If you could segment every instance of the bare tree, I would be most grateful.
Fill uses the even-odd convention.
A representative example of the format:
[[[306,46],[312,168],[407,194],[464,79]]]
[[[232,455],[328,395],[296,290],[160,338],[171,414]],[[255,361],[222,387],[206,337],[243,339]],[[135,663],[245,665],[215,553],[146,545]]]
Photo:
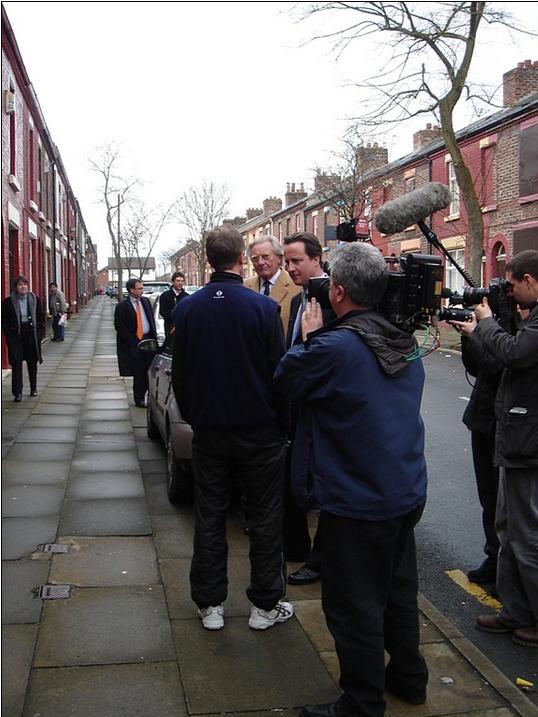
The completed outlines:
[[[90,166],[99,178],[100,203],[105,206],[107,227],[118,272],[118,290],[119,298],[122,298],[123,269],[122,260],[122,243],[121,238],[120,215],[122,209],[136,201],[134,194],[135,187],[141,183],[135,178],[125,179],[118,174],[121,154],[119,147],[113,143],[108,143],[96,149],[96,157],[89,160]]]
[[[367,215],[371,195],[374,188],[374,184],[368,181],[368,174],[374,169],[387,162],[387,152],[381,146],[366,144],[358,128],[353,126],[340,142],[340,150],[333,152],[331,164],[327,168],[316,167],[316,193],[326,204],[332,207],[337,211],[342,222],[347,222]]]
[[[193,186],[183,193],[175,205],[174,215],[177,221],[187,229],[189,240],[192,244],[198,267],[200,285],[204,282],[206,263],[205,244],[207,233],[221,224],[227,213],[230,201],[230,193],[226,184],[219,184],[212,180],[203,180],[199,186]]]
[[[317,35],[314,39],[326,38],[332,40],[336,52],[341,55],[351,44],[371,36],[381,39],[386,36],[387,54],[378,53],[379,61],[383,63],[376,76],[366,79],[361,85],[371,90],[372,101],[360,120],[365,126],[377,126],[401,122],[425,113],[434,114],[440,124],[444,141],[451,158],[468,219],[469,251],[469,271],[476,281],[480,280],[483,243],[483,224],[481,206],[469,169],[466,165],[456,139],[454,125],[454,110],[462,95],[475,101],[492,99],[490,95],[469,83],[469,74],[480,26],[498,24],[510,29],[522,32],[509,13],[496,8],[497,3],[475,2],[319,2],[309,4],[303,9],[304,17],[332,11],[340,11],[347,21],[342,27]]]
[[[158,208],[150,210],[143,203],[139,203],[131,208],[131,212],[123,222],[123,227],[120,237],[121,250],[129,272],[135,265],[140,271],[140,276],[142,279],[147,267],[148,260],[165,226],[170,222],[173,211],[173,204],[166,209]]]
[[[177,248],[171,248],[165,250],[160,253],[158,259],[159,269],[161,274],[170,273],[171,271],[171,260],[173,256],[177,253]]]

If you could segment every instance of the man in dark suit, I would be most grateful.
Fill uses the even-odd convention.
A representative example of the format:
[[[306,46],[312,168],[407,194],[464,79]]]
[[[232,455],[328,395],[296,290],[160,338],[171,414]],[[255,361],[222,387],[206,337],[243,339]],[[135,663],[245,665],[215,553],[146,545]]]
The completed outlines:
[[[172,314],[177,304],[188,295],[184,289],[185,277],[182,272],[173,272],[171,279],[172,285],[170,289],[162,293],[159,299],[159,313],[164,320],[165,328],[165,333],[168,334],[169,330],[173,324]]]
[[[150,301],[143,295],[143,282],[139,279],[131,278],[127,282],[128,297],[116,305],[114,323],[117,334],[117,352],[120,376],[133,376],[133,391],[135,406],[142,408],[146,408],[145,396],[148,389],[148,383],[147,372],[154,355],[150,352],[142,352],[138,350],[138,345],[141,340],[151,338],[156,339],[156,328]]]
[[[290,313],[286,341],[288,350],[291,346],[302,343],[301,318],[308,299],[308,287],[310,279],[327,276],[322,266],[322,247],[316,236],[305,232],[298,232],[284,239],[284,249],[285,267],[294,283],[303,290],[291,300]],[[305,564],[288,576],[288,583],[293,584],[306,584],[319,580],[321,573],[321,539],[319,523],[312,545],[308,528],[308,514],[296,504],[291,491],[291,450],[288,454],[285,488],[284,541],[285,556],[289,560],[306,560]],[[291,432],[292,446],[298,410],[297,405],[292,405],[292,428]],[[330,307],[322,311],[324,324],[336,316]]]

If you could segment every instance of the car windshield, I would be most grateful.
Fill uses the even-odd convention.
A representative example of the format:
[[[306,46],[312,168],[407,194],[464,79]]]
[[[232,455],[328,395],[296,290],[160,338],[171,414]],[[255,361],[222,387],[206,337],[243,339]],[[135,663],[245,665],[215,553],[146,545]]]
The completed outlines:
[[[143,292],[145,294],[149,294],[157,292],[163,292],[169,289],[170,285],[165,282],[145,282]]]

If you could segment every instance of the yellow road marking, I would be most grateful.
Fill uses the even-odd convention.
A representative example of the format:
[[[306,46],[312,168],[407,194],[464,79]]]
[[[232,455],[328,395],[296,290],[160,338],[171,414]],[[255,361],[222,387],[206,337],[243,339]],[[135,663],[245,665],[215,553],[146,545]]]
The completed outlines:
[[[477,584],[469,581],[466,575],[459,569],[453,570],[445,571],[446,575],[464,590],[479,602],[484,605],[499,610],[502,608],[502,604],[496,599],[492,597],[481,587]]]

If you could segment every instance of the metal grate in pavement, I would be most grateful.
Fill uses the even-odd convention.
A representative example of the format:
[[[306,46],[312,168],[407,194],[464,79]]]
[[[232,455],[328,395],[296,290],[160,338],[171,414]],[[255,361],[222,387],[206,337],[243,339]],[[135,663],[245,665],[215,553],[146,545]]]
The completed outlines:
[[[68,585],[42,585],[37,588],[37,593],[38,597],[44,600],[63,599],[71,598],[72,586]]]
[[[46,543],[44,544],[39,544],[36,549],[36,552],[41,552],[49,554],[65,554],[70,552],[70,546],[67,544]]]

